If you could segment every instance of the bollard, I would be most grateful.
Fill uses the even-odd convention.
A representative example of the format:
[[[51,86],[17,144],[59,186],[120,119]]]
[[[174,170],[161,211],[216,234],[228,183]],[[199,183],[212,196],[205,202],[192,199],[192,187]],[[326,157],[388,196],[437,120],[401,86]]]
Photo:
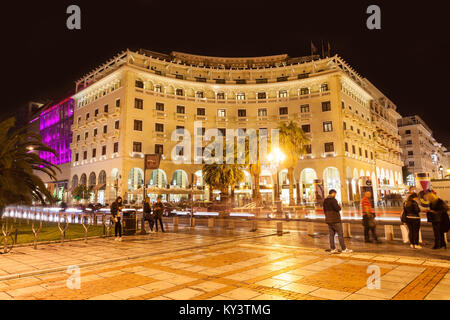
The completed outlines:
[[[277,225],[277,234],[278,236],[282,236],[283,232],[283,227],[282,222],[277,222],[276,227]]]
[[[190,219],[190,227],[194,228],[196,223],[195,220],[194,216],[193,218],[192,216]]]
[[[254,219],[252,219],[251,222],[251,227],[250,232],[255,232],[257,229],[257,221]]]
[[[393,225],[386,225],[384,226],[385,228],[385,240],[390,241],[394,239],[394,232]]]
[[[173,225],[174,227],[178,227],[179,222],[179,218],[176,216],[174,217],[173,218]]]
[[[343,233],[345,238],[351,238],[351,224],[349,223],[343,223]]]
[[[209,229],[213,229],[214,227],[214,218],[209,218],[208,221],[208,227]]]
[[[314,226],[313,222],[309,222],[308,224],[307,222],[307,234],[310,236],[315,236],[314,230]]]

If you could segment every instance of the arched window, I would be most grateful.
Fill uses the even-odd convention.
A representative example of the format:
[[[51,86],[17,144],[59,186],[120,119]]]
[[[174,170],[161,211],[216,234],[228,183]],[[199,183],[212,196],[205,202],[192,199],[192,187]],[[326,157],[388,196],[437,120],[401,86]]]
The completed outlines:
[[[82,185],[86,186],[87,184],[87,178],[86,174],[82,174],[80,180],[80,185]]]
[[[98,180],[98,184],[106,184],[106,173],[103,169],[99,174]]]
[[[322,92],[325,92],[329,90],[328,83],[323,83],[320,88],[321,93]]]
[[[96,184],[96,174],[93,172],[91,172],[89,176],[89,187],[94,187]]]
[[[77,175],[74,175],[72,179],[72,187],[75,188],[78,186],[78,181],[79,183],[78,179],[79,180]]]
[[[309,88],[305,87],[304,87],[300,89],[300,94],[303,95],[308,95],[310,91]]]

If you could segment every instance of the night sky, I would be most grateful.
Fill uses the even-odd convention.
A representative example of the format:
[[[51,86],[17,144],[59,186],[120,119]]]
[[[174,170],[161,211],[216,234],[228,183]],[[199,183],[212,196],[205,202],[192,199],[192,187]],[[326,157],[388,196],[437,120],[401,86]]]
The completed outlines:
[[[444,1],[425,1],[421,7],[412,1],[373,2],[369,1],[260,1],[256,2],[238,1],[154,1],[148,0],[132,1],[61,1],[3,2],[1,24],[3,65],[2,104],[0,113],[2,117],[15,112],[19,106],[33,99],[63,99],[73,90],[75,81],[122,50],[143,48],[169,54],[172,50],[212,56],[257,56],[286,53],[293,57],[309,55],[311,39],[320,50],[321,40],[331,42],[332,54],[338,53],[361,75],[366,77],[394,102],[403,116],[419,114],[432,129],[437,140],[450,148],[449,93],[450,56],[449,13],[445,10]],[[72,4],[80,5],[82,13],[82,28],[79,32],[66,29],[66,8]],[[381,7],[382,29],[373,31],[366,28],[366,8],[373,3]]]

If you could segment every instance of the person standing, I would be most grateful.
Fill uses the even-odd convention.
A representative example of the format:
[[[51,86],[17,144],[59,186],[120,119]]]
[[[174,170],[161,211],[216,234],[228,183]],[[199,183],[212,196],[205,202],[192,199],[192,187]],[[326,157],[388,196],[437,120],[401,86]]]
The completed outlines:
[[[330,249],[331,253],[339,253],[335,246],[335,235],[337,234],[340,245],[342,252],[349,253],[354,251],[351,250],[346,248],[346,247],[343,235],[343,229],[341,221],[341,216],[340,214],[341,208],[335,198],[336,196],[336,190],[331,189],[328,196],[323,203],[323,208],[325,215],[325,221],[328,225],[329,231],[329,239]]]
[[[420,209],[418,203],[418,197],[417,193],[411,193],[408,197],[404,205],[404,209],[405,221],[408,228],[409,239],[411,248],[419,249],[423,248],[419,244],[419,233],[421,221],[420,218]]]
[[[354,203],[357,211],[358,210],[359,212],[360,208],[360,200],[361,202],[360,194],[358,193],[356,193],[354,197]]]
[[[123,207],[122,199],[119,195],[116,200],[111,206],[111,213],[113,217],[113,220],[115,224],[115,241],[122,241],[122,229],[121,218]]]
[[[144,223],[146,221],[147,221],[149,225],[150,231],[151,234],[153,231],[153,225],[154,225],[150,201],[150,198],[147,196],[144,201],[143,208]],[[145,229],[145,224],[144,227]]]
[[[161,195],[159,195],[156,202],[153,207],[154,217],[154,221],[156,230],[158,233],[158,220],[159,222],[161,227],[161,231],[165,233],[164,228],[162,220],[162,218],[164,210],[164,205],[161,200],[162,199]]]
[[[450,229],[450,223],[448,213],[448,207],[445,202],[441,199],[437,197],[437,195],[432,192],[428,192],[425,196],[426,200],[429,201],[429,209],[426,216],[430,216],[432,224],[435,241],[434,247],[432,249],[446,248],[445,235]]]
[[[371,200],[370,200],[372,195],[370,191],[366,191],[362,200],[361,201],[361,205],[363,217],[364,234],[365,242],[371,242],[369,234],[369,232],[371,232],[376,243],[380,243],[379,242],[377,238],[376,231],[375,214],[372,207]]]

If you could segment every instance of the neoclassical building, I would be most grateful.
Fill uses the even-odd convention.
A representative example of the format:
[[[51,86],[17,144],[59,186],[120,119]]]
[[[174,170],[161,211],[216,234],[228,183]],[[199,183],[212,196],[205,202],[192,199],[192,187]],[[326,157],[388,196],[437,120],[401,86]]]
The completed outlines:
[[[142,200],[142,185],[161,187],[186,188],[192,185],[202,186],[202,163],[176,164],[172,158],[173,149],[180,156],[188,156],[187,150],[178,150],[174,132],[178,129],[184,129],[194,135],[194,125],[199,135],[204,135],[205,130],[216,128],[225,133],[228,129],[267,129],[268,133],[277,128],[281,122],[293,120],[299,124],[310,138],[311,144],[306,155],[300,159],[294,173],[297,197],[306,202],[314,200],[314,179],[323,179],[325,192],[332,188],[338,190],[338,198],[344,203],[351,202],[358,191],[360,178],[368,175],[374,183],[375,193],[396,191],[402,184],[400,137],[398,133],[397,120],[402,117],[396,112],[396,106],[367,80],[359,75],[339,56],[325,58],[313,57],[291,58],[287,55],[246,58],[228,58],[201,56],[175,52],[167,55],[144,50],[136,52],[125,51],[76,82],[75,104],[73,132],[71,171],[71,187],[82,183],[92,187],[97,201],[110,203],[118,194],[130,200]],[[271,200],[276,174],[272,167],[263,167],[259,182],[254,182],[246,171],[246,181],[237,187],[236,194],[250,197],[253,184],[260,183],[264,199]],[[162,154],[160,169],[144,172],[144,154]],[[281,163],[280,186],[283,201],[288,199],[286,170]],[[198,152],[192,144],[191,154]]]

